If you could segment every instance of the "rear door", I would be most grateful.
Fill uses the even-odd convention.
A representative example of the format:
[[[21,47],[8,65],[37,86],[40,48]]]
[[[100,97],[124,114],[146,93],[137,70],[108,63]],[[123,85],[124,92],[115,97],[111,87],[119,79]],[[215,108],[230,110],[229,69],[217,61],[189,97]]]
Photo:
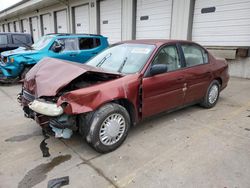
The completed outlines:
[[[83,63],[85,62],[102,50],[101,42],[100,38],[90,37],[81,37],[80,36],[79,41],[80,57],[79,55],[77,61]]]
[[[186,69],[185,67],[185,73],[187,85],[187,90],[184,103],[186,104],[198,101],[202,99],[205,95],[208,87],[211,82],[213,77],[208,58],[208,55],[204,49],[197,45],[188,43],[189,44],[182,44],[180,45],[184,56]]]
[[[170,46],[166,46],[160,49],[153,61],[151,66],[155,64],[166,64],[168,67],[168,72],[164,73],[153,76],[148,76],[143,78],[142,85],[142,112],[143,118],[149,116],[156,114],[160,112],[172,109],[178,107],[182,105],[184,100],[185,90],[186,85],[183,67],[177,48],[174,44]]]

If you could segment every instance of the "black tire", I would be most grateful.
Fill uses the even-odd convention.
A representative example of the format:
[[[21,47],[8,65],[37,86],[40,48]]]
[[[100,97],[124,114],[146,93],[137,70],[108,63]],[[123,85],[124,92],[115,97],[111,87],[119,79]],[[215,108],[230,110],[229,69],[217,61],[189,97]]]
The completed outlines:
[[[211,108],[215,106],[219,98],[220,92],[220,84],[217,80],[213,80],[209,86],[207,90],[206,94],[203,100],[200,104],[202,107],[207,108]],[[211,93],[214,88],[217,88],[218,90],[217,96],[218,97],[214,98],[214,100],[210,100],[209,97]]]
[[[123,142],[126,138],[130,127],[130,118],[128,113],[126,109],[120,105],[115,103],[109,103],[97,109],[94,113],[90,121],[88,135],[87,133],[86,139],[87,141],[97,152],[104,153],[110,152],[118,148]],[[124,126],[124,128],[122,128],[123,132],[115,137],[117,140],[115,143],[108,145],[102,142],[106,142],[99,139],[102,133],[100,130],[102,126],[102,132],[105,126],[105,122],[110,121],[112,120],[108,119],[117,116],[122,117],[122,123]],[[119,131],[121,128],[120,126]],[[118,120],[121,121],[121,119]]]

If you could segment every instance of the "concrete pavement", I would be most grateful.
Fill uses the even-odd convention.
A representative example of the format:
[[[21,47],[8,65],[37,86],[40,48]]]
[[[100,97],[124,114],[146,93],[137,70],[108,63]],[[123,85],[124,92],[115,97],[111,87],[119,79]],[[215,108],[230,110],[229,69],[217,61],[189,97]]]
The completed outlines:
[[[84,142],[80,135],[75,135],[69,140],[61,140],[50,137],[46,141],[51,157],[44,158],[40,149],[40,144],[44,138],[40,128],[35,122],[23,117],[22,109],[16,101],[16,96],[20,89],[21,85],[7,86],[0,86],[0,123],[1,127],[0,136],[0,188],[13,187],[46,187],[50,179],[69,176],[70,182],[66,187],[162,187],[239,187],[246,188],[250,186],[250,80],[231,78],[229,85],[221,94],[218,104],[213,109],[204,109],[198,106],[193,106],[168,114],[162,114],[149,119],[131,129],[125,142],[118,150],[104,155],[97,153]]]

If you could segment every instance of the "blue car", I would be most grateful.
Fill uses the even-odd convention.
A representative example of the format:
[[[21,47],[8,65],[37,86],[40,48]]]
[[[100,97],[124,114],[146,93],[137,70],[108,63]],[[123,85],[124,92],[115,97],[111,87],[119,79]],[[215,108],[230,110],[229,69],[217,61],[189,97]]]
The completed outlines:
[[[12,82],[17,80],[22,79],[32,66],[39,62],[42,58],[47,57],[57,58],[77,62],[84,63],[104,49],[108,47],[108,43],[107,38],[100,35],[86,34],[49,34],[42,37],[35,43],[31,46],[27,45],[14,50],[2,52],[0,62],[0,81]]]

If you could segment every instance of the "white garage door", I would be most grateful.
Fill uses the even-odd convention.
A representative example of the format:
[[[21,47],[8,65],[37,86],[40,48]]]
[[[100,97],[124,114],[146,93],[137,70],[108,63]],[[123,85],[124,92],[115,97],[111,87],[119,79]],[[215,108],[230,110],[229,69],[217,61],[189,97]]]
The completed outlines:
[[[5,32],[9,32],[8,24],[4,24]]]
[[[10,32],[15,32],[13,23],[11,23],[13,22],[9,23],[9,28]]]
[[[37,17],[33,17],[32,19],[31,17],[31,22],[32,34],[34,42],[38,40],[39,38],[39,33],[38,26],[39,28],[38,22],[38,18]]]
[[[19,21],[15,21],[14,23],[15,27],[15,32],[20,32],[20,26]]]
[[[74,8],[74,25],[75,33],[89,33],[89,5],[85,5],[83,6],[79,6]]]
[[[110,44],[121,41],[122,30],[121,29],[121,16],[122,12],[121,5],[121,0],[105,0],[100,2],[100,33],[108,38]]]
[[[59,33],[66,33],[68,32],[67,21],[67,11],[65,10],[60,11],[56,12],[56,32]]]
[[[172,8],[172,0],[137,0],[136,22],[136,38],[139,39],[148,39],[152,38],[165,39],[169,39],[170,37],[171,22]]]
[[[203,45],[210,46],[249,46],[250,42],[250,0],[209,0],[195,0],[195,6],[193,24],[192,39],[197,42]]]
[[[41,16],[42,26],[42,34],[45,35],[49,33],[51,33],[51,25],[50,18],[50,14],[45,14]]]
[[[28,25],[28,20],[27,19],[23,19],[22,21],[21,19],[22,32],[26,33],[30,33]]]

